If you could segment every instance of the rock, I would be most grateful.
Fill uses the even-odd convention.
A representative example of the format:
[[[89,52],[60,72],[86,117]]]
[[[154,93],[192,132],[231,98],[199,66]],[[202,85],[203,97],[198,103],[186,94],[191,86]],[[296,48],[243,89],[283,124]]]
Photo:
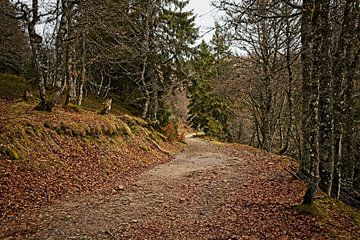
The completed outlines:
[[[125,186],[123,185],[119,185],[117,188],[118,191],[122,191],[125,190]]]

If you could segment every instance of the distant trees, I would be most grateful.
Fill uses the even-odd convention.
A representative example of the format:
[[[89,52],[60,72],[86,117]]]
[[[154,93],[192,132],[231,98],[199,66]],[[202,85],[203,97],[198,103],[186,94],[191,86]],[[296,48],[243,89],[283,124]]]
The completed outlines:
[[[229,32],[230,38],[235,46],[246,55],[239,59],[240,77],[244,79],[237,82],[243,85],[243,94],[239,100],[249,110],[253,130],[251,140],[253,144],[263,149],[270,151],[276,150],[282,152],[288,150],[290,142],[294,143],[295,134],[294,129],[295,122],[294,101],[294,81],[297,61],[299,54],[299,42],[298,38],[299,30],[299,20],[295,12],[288,7],[285,3],[271,4],[271,1],[230,1],[216,1],[216,6],[222,10],[227,14],[225,18],[225,25]],[[285,15],[294,15],[291,19],[275,17]]]
[[[222,49],[214,49],[219,51],[214,51],[203,41],[201,42],[191,62],[192,76],[191,76],[188,89],[190,101],[189,110],[189,124],[195,129],[203,130],[205,134],[223,139],[227,139],[230,137],[228,132],[227,125],[231,112],[229,109],[230,106],[224,97],[219,96],[215,90],[215,85],[221,76],[219,65],[221,64],[222,58],[218,58],[216,56],[220,57],[219,52]]]
[[[29,47],[26,36],[24,27],[21,21],[16,18],[16,13],[15,9],[8,0],[2,0],[0,3],[0,43],[0,72],[19,74],[24,72],[24,67],[28,59],[29,51]]]

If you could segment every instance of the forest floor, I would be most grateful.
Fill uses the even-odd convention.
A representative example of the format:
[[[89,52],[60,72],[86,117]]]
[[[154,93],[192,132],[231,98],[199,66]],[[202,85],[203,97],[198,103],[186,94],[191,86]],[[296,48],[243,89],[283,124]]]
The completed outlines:
[[[32,230],[7,239],[207,239],[360,239],[360,230],[354,222],[355,210],[347,213],[336,207],[338,203],[328,199],[319,200],[327,209],[332,208],[331,215],[325,209],[321,216],[304,215],[297,212],[293,207],[300,203],[305,189],[305,184],[291,175],[288,170],[292,162],[288,159],[247,146],[206,141],[191,137],[187,138],[188,147],[172,161],[154,167],[118,186],[116,191],[107,194],[79,196],[59,201],[54,204],[39,209],[33,213]]]

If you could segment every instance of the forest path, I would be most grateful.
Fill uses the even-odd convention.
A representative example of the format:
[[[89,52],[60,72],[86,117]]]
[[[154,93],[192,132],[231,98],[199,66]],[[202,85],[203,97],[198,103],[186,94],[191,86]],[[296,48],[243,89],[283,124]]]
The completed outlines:
[[[175,160],[155,167],[141,175],[135,180],[124,185],[120,185],[116,193],[110,195],[77,197],[70,201],[59,203],[41,210],[39,214],[39,220],[44,223],[44,227],[24,235],[25,239],[325,239],[315,228],[313,217],[298,215],[292,206],[300,201],[304,186],[302,182],[293,179],[286,170],[288,163],[283,159],[250,147],[238,145],[228,145],[209,142],[191,137],[187,138],[188,148],[178,155]]]

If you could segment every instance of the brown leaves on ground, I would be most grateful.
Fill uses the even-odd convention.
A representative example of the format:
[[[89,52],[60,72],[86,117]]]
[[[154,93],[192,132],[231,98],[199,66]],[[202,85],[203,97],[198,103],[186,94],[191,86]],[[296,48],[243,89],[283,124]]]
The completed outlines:
[[[299,214],[293,207],[301,202],[305,187],[305,183],[294,178],[287,170],[292,163],[289,159],[264,152],[248,146],[223,144],[207,142],[194,138],[187,139],[189,147],[169,163],[170,157],[158,149],[153,140],[147,140],[150,135],[137,122],[141,121],[126,116],[122,119],[112,116],[99,116],[92,112],[70,113],[58,108],[52,113],[34,112],[30,104],[5,102],[0,99],[0,136],[2,141],[15,147],[22,155],[19,160],[10,160],[0,154],[0,239],[7,239],[279,239],[360,239],[359,229],[360,217],[359,212],[333,200],[321,198],[316,204],[325,214],[321,217]],[[125,127],[120,129],[122,134],[113,134],[123,121],[128,121],[132,133]],[[163,143],[162,147],[175,152],[180,147]],[[84,123],[86,131],[83,135],[79,129]]]
[[[154,165],[168,161],[171,157],[158,150],[154,144],[143,136],[141,131],[137,134],[109,134],[107,129],[111,129],[113,122],[117,123],[116,116],[100,116],[95,113],[84,111],[80,113],[70,113],[58,107],[54,112],[46,113],[34,111],[32,104],[8,102],[0,100],[1,125],[0,138],[0,144],[14,146],[21,156],[20,160],[10,160],[4,154],[0,154],[0,239],[9,236],[17,236],[20,240],[23,235],[33,231],[42,225],[34,215],[41,207],[50,205],[60,200],[64,201],[74,196],[89,194],[114,194],[122,183],[137,174]],[[76,136],[71,133],[62,132],[64,128],[76,123],[85,124],[96,127],[100,126],[96,136],[90,131],[81,136]],[[174,151],[175,146],[163,143],[163,147]],[[60,126],[59,132],[55,127]],[[53,128],[47,126],[51,123]]]
[[[91,194],[71,198],[32,212],[32,217],[37,220],[30,228],[26,218],[22,223],[28,226],[25,231],[14,232],[11,239],[180,239],[359,239],[359,227],[354,224],[354,218],[358,212],[345,206],[341,209],[332,201],[318,202],[325,210],[326,217],[322,218],[299,214],[293,207],[300,202],[306,186],[302,181],[295,179],[285,170],[292,164],[287,159],[246,146],[208,143],[191,137],[187,141],[190,147],[177,156],[175,160],[157,166],[129,181],[122,182],[123,186],[113,182],[118,188],[118,193]]]

